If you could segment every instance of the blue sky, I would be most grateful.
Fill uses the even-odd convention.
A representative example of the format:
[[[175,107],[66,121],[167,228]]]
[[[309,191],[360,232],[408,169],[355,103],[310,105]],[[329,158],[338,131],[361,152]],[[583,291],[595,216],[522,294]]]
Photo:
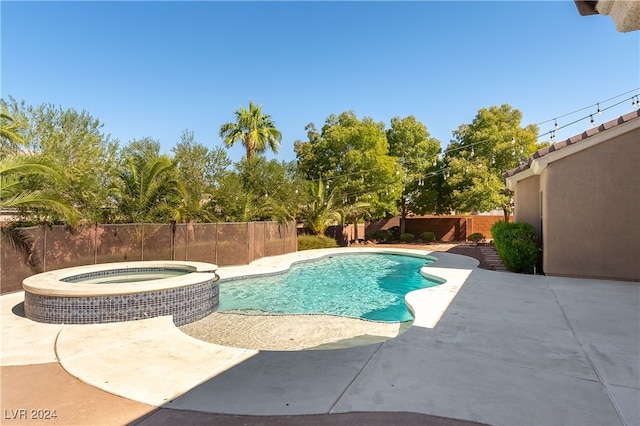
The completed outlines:
[[[320,129],[328,115],[353,110],[360,118],[368,116],[389,126],[392,117],[415,115],[445,147],[458,125],[471,122],[480,108],[507,103],[523,112],[523,124],[540,123],[614,97],[600,105],[602,109],[640,92],[640,32],[620,33],[609,16],[580,16],[572,0],[565,1],[285,2],[1,2],[1,94],[34,105],[45,103],[87,111],[104,124],[103,131],[124,143],[147,136],[159,140],[164,152],[170,152],[185,128],[195,132],[196,141],[211,147],[223,144],[218,135],[220,124],[234,120],[233,112],[253,100],[272,116],[283,136],[279,153],[268,158],[294,160],[293,141],[306,139],[305,125],[312,122]],[[633,109],[629,100],[594,117],[598,122],[609,120]],[[591,127],[588,119],[557,132],[558,141]],[[560,126],[595,112],[595,106],[558,120]],[[232,159],[239,160],[245,151],[239,145],[228,151]],[[541,126],[542,133],[553,129],[553,122]]]

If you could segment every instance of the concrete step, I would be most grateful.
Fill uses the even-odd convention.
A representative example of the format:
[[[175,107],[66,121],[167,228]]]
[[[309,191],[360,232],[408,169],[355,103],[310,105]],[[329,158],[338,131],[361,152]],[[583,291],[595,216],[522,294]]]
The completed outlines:
[[[495,247],[491,246],[484,246],[479,248],[484,258],[484,261],[495,271],[508,271],[506,267],[502,263],[495,249]]]

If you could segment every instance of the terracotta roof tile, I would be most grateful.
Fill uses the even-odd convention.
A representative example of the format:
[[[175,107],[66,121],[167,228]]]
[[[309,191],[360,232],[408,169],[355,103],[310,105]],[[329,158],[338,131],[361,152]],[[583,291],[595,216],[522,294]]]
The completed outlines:
[[[571,145],[578,143],[603,131],[605,131],[636,118],[640,117],[640,108],[638,110],[628,113],[617,118],[604,123],[597,127],[592,128],[580,134],[571,137],[563,141],[561,141],[537,151],[530,156],[527,164],[519,166],[504,173],[502,177],[507,178],[526,170],[529,169],[532,161],[550,153],[557,151]]]

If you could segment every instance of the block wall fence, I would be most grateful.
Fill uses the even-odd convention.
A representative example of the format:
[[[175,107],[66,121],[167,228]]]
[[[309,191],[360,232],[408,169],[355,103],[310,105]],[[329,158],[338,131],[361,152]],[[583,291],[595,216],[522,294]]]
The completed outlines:
[[[474,233],[482,233],[488,241],[492,239],[490,230],[494,223],[498,221],[504,220],[504,216],[488,215],[450,215],[446,216],[423,216],[409,217],[406,219],[405,232],[413,234],[417,240],[422,232],[429,231],[435,234],[436,240],[445,242],[466,241],[467,237]],[[392,227],[400,225],[400,217],[394,217],[389,219],[383,219],[368,223],[365,232],[368,234],[381,229],[388,229]],[[513,222],[513,216],[510,216],[509,221]]]

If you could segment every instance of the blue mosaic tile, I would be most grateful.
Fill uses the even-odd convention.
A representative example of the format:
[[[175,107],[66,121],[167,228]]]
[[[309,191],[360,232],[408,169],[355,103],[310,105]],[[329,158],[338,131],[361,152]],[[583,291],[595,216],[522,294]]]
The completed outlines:
[[[89,324],[128,321],[167,315],[172,315],[174,323],[178,326],[186,324],[205,317],[217,309],[219,302],[219,286],[217,280],[212,279],[204,282],[179,288],[123,295],[109,296],[76,297],[46,296],[25,292],[25,313],[28,318],[37,322],[75,324]]]

